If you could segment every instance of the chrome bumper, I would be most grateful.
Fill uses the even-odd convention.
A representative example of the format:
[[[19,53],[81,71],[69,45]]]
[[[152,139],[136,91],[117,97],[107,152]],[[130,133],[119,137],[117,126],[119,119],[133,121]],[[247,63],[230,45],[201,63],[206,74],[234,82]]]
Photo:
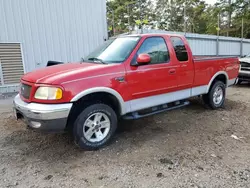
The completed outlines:
[[[239,72],[239,76],[244,77],[250,77],[250,71],[248,71],[240,70]]]
[[[53,131],[65,129],[70,111],[72,107],[72,103],[60,104],[45,104],[31,103],[27,103],[22,100],[18,94],[14,99],[13,104],[14,104],[14,108],[17,114],[17,118],[19,114],[20,115],[24,117],[30,127],[38,129],[49,130]]]

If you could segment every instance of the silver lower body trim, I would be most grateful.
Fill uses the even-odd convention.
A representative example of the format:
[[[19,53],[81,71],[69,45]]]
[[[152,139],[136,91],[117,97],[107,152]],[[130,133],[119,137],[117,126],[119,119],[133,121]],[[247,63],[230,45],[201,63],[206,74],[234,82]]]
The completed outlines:
[[[227,87],[229,87],[233,85],[237,84],[238,79],[236,78],[228,80]]]
[[[191,97],[203,94],[206,94],[208,89],[208,85],[202,85],[204,86],[200,86],[192,88],[181,90],[176,91],[158,95],[141,98],[128,101],[126,103],[127,106],[130,105],[130,111],[127,112],[127,113],[136,111],[144,109],[151,107],[173,102],[180,100],[187,99]]]

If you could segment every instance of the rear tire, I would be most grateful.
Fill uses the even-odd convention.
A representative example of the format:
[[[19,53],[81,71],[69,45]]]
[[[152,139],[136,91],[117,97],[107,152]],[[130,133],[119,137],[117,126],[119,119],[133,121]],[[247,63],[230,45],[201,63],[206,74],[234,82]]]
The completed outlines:
[[[83,149],[90,150],[95,150],[100,148],[104,146],[109,143],[109,142],[112,138],[117,128],[117,116],[113,109],[107,105],[105,104],[93,104],[84,109],[78,116],[74,124],[73,134],[76,145]]]
[[[224,83],[220,81],[216,81],[212,86],[208,94],[204,95],[203,94],[203,99],[205,103],[209,105],[212,109],[215,109],[220,108],[224,106],[226,90],[226,87]]]

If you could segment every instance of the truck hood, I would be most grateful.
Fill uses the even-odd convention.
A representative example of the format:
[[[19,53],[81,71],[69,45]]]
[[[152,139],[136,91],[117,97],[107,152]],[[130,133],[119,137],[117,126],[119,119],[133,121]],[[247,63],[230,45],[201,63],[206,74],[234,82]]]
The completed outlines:
[[[44,68],[33,71],[24,75],[21,79],[25,81],[34,83],[43,84],[60,84],[63,82],[68,81],[74,79],[83,78],[88,76],[92,76],[96,75],[101,74],[102,70],[114,65],[115,64],[106,65],[108,64],[90,63],[66,63],[68,64],[57,65]]]
[[[248,57],[244,57],[246,58],[240,58],[239,61],[242,62],[250,63],[250,58]]]

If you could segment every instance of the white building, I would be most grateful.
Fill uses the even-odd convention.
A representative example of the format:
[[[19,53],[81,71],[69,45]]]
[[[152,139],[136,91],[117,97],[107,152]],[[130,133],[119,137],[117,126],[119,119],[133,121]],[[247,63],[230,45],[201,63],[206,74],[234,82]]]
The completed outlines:
[[[0,0],[0,93],[11,92],[16,91],[21,76],[25,73],[41,67],[45,67],[49,60],[61,61],[66,62],[71,61],[78,61],[103,42],[107,37],[106,8],[106,0]]]

